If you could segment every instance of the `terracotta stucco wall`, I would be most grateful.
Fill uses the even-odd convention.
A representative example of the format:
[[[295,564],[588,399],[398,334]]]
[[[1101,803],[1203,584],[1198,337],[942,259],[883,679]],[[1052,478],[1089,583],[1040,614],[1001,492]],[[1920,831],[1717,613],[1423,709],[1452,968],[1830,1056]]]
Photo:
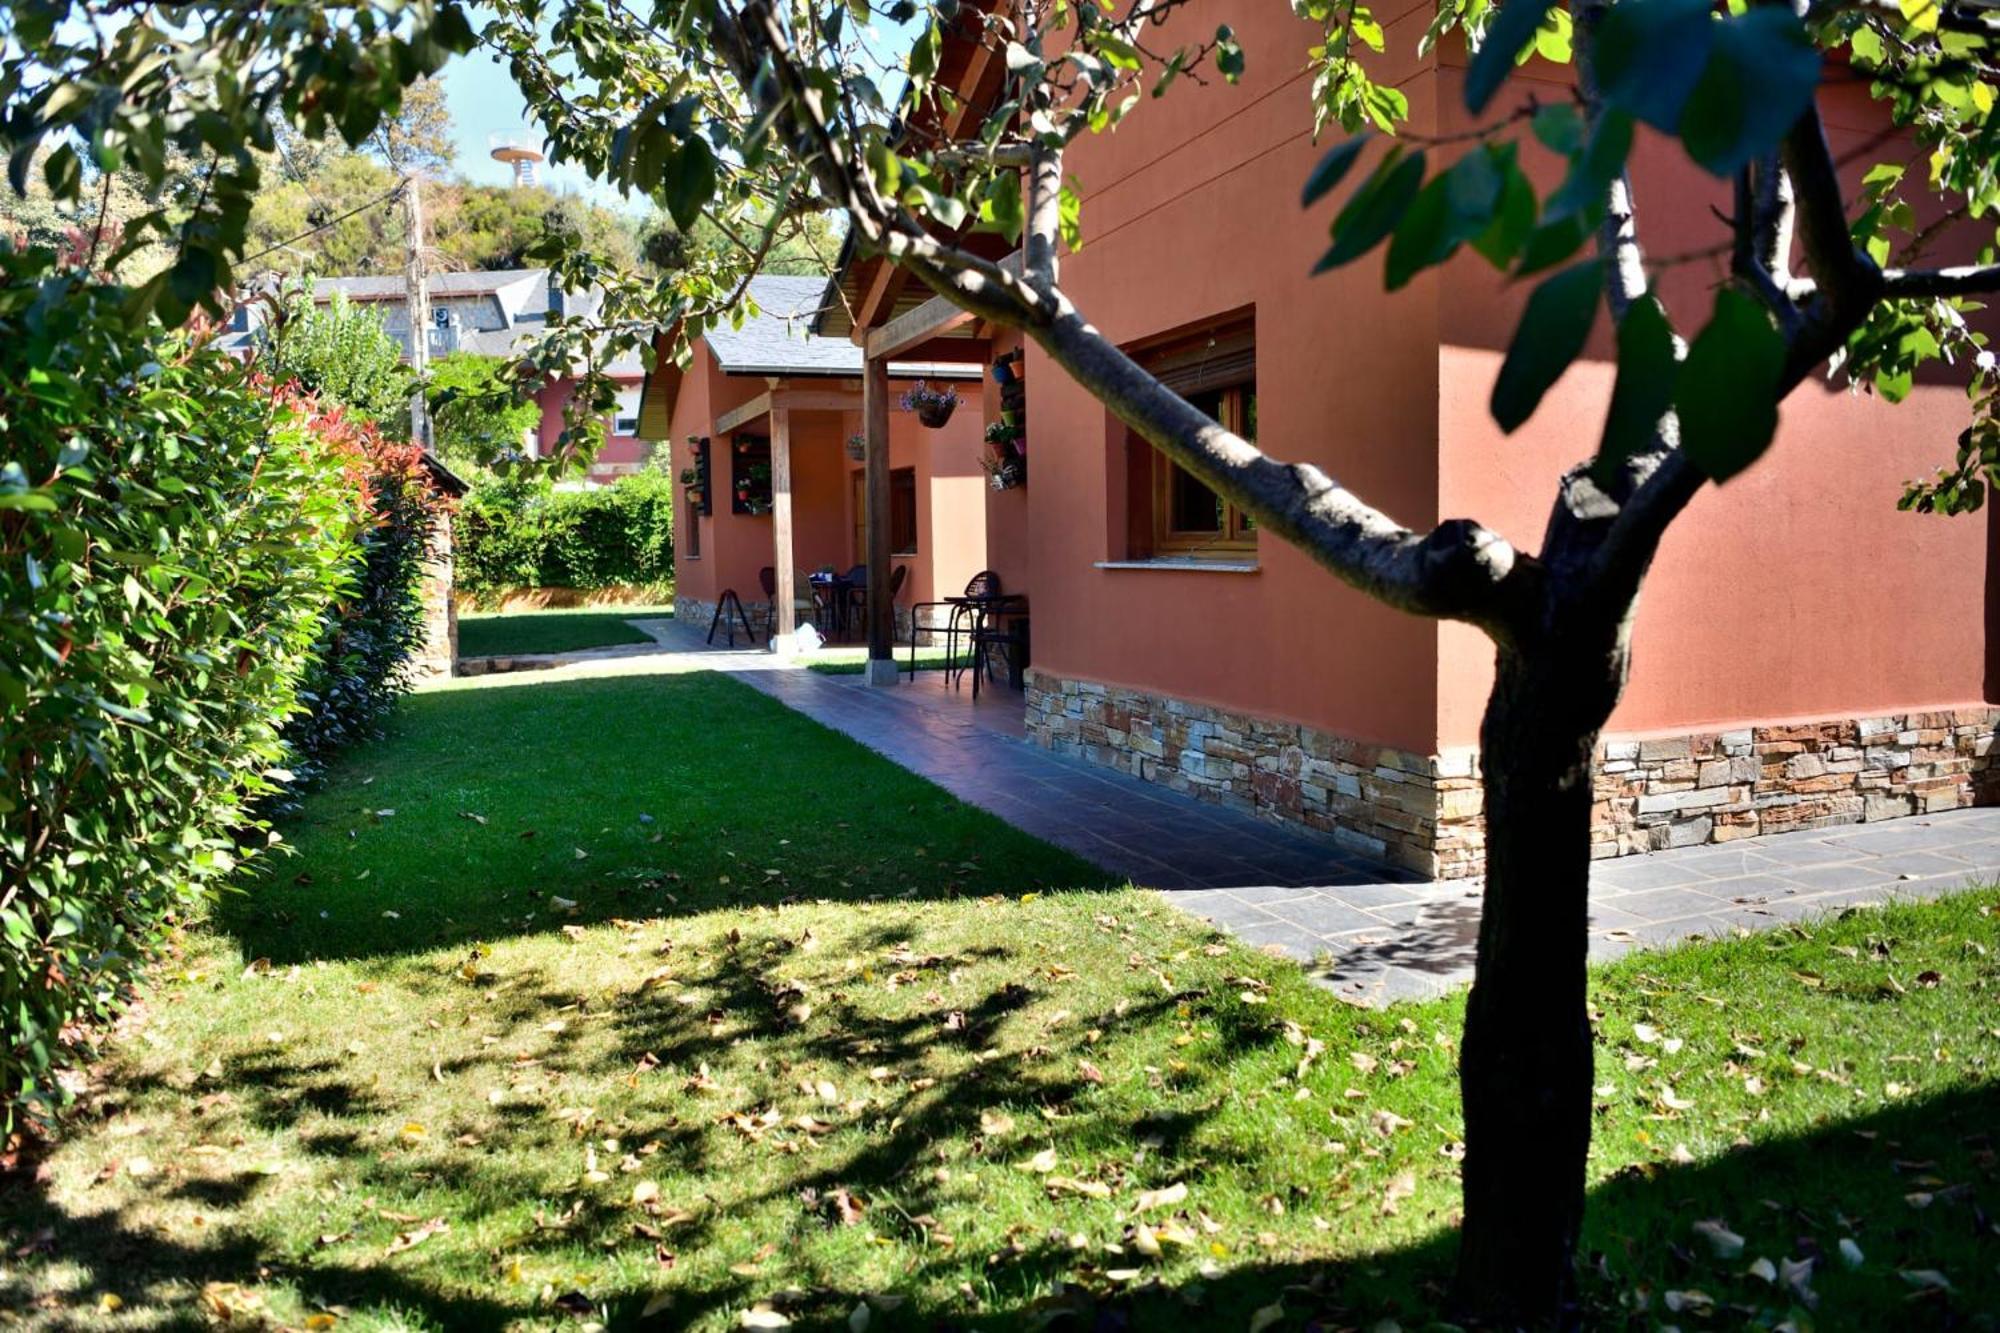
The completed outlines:
[[[1032,595],[1031,576],[1031,538],[1029,488],[1022,487],[996,492],[989,487],[985,494],[986,555],[982,566],[1000,573],[1005,590]],[[984,380],[981,395],[984,422],[999,421],[1000,389],[989,374]],[[1019,333],[1007,329],[992,339],[992,354],[995,361],[1023,345]],[[1031,474],[1040,454],[1033,454],[1038,440],[1056,441],[1055,431],[1039,432],[1033,411],[1028,412]]]
[[[962,390],[972,397],[942,430],[925,430],[914,416],[891,406],[891,467],[915,469],[918,495],[918,554],[894,562],[911,569],[899,602],[906,607],[944,591],[957,592],[985,560],[985,514],[978,456],[982,426],[972,385]],[[710,436],[714,513],[701,521],[701,556],[690,560],[684,528],[678,540],[677,579],[679,595],[708,604],[732,587],[746,603],[762,600],[757,574],[774,561],[771,517],[731,513],[729,440],[712,433],[715,418],[768,390],[763,377],[721,375],[704,346],[700,345],[675,405],[671,428],[675,473],[693,464],[688,436]],[[866,559],[855,538],[854,477],[862,466],[845,455],[845,440],[862,428],[859,411],[798,410],[792,416],[794,564],[807,573],[828,565],[842,571]],[[858,389],[858,380],[797,380],[799,388]],[[677,517],[683,525],[692,520],[683,497]],[[891,381],[892,403],[910,383]],[[767,421],[747,427],[752,433],[769,432]]]
[[[1117,132],[1080,142],[1068,164],[1085,197],[1085,248],[1064,264],[1066,288],[1084,314],[1117,341],[1135,341],[1255,306],[1261,445],[1278,458],[1316,463],[1404,522],[1427,524],[1437,511],[1437,283],[1427,278],[1388,298],[1373,261],[1315,279],[1307,275],[1326,245],[1325,221],[1299,210],[1299,188],[1325,146],[1313,144],[1306,50],[1316,32],[1279,3],[1199,3],[1173,21],[1193,34],[1229,21],[1251,58],[1241,85],[1180,83],[1167,98],[1141,106]],[[1256,574],[1093,569],[1094,563],[1126,554],[1121,531],[1126,438],[1102,407],[1032,348],[1027,363],[1032,460],[1026,496],[1032,527],[1035,664],[1052,672],[1297,721],[1338,734],[1427,752],[1436,737],[1435,629],[1354,594],[1281,540],[1261,540]],[[1411,99],[1413,128],[1432,125],[1434,80],[1411,65],[1394,73]],[[1414,12],[1391,27],[1390,51],[1412,53],[1424,16]]]
[[[711,379],[712,359],[704,346],[697,344],[676,396],[668,433],[661,446],[670,450],[676,485],[676,587],[678,595],[712,603],[717,592],[708,551],[713,520],[699,517],[678,480],[682,472],[694,466],[694,451],[688,439],[708,434],[713,415],[711,408]],[[690,535],[698,523],[701,555],[690,556]]]
[[[1609,727],[1619,734],[1688,732],[1748,722],[1856,716],[1977,702],[1985,697],[1988,516],[1943,519],[1896,512],[1902,484],[1946,460],[1969,414],[1962,389],[1942,376],[1897,406],[1809,380],[1782,406],[1780,433],[1765,459],[1725,486],[1705,488],[1667,537],[1639,605],[1632,682]],[[1529,551],[1538,547],[1557,477],[1594,448],[1611,388],[1614,354],[1606,320],[1586,352],[1523,429],[1502,437],[1486,409],[1491,386],[1525,292],[1508,290],[1483,260],[1462,257],[1445,272],[1452,296],[1440,361],[1441,481],[1438,516],[1477,516]],[[1641,234],[1653,254],[1691,253],[1725,237],[1707,206],[1728,210],[1727,191],[1688,162],[1678,146],[1647,134],[1637,148]],[[1492,650],[1475,630],[1441,626],[1438,732],[1443,745],[1472,745],[1492,673]],[[1851,190],[1869,162],[1898,156],[1894,147],[1866,151],[1877,121],[1863,97],[1845,88],[1822,99],[1835,157],[1855,149]],[[1707,317],[1718,266],[1705,262],[1674,266],[1662,276],[1660,289],[1679,328],[1692,333]],[[1459,108],[1458,70],[1441,76],[1442,103]],[[1969,251],[1936,256],[1940,263],[1970,258]],[[1557,168],[1544,157],[1538,167],[1546,180]]]
[[[536,393],[536,401],[541,413],[535,431],[538,453],[545,458],[553,452],[564,425],[564,411],[575,391],[575,381],[565,378],[546,385]],[[652,455],[652,447],[649,442],[635,436],[610,434],[593,460],[589,475],[596,481],[614,481],[619,474],[647,461]],[[621,388],[638,388],[643,382],[642,377],[627,377],[616,380]]]

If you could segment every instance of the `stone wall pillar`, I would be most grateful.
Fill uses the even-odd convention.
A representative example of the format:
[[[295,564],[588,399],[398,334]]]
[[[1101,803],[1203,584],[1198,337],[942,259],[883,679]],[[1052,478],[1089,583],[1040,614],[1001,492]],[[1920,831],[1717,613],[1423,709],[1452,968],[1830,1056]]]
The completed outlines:
[[[412,678],[419,683],[455,675],[458,656],[458,624],[454,593],[454,543],[451,514],[441,516],[429,544],[422,587],[425,638],[412,664]]]

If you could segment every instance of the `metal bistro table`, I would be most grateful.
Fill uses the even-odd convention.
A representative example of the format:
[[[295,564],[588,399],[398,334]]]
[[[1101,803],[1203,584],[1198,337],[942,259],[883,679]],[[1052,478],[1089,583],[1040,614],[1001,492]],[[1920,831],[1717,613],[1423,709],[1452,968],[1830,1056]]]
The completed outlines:
[[[826,627],[830,638],[846,638],[849,602],[856,585],[845,576],[837,573],[822,572],[809,575],[809,581],[822,605],[829,607],[831,624]]]

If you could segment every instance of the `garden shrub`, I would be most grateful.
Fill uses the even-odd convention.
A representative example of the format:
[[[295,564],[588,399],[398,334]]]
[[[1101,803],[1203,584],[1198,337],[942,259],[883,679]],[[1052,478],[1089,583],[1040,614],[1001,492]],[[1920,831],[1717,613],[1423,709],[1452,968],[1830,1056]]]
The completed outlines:
[[[456,535],[456,587],[473,598],[517,587],[592,589],[626,585],[664,587],[674,578],[673,484],[666,470],[651,468],[623,477],[614,486],[583,490],[555,490],[545,481],[505,478],[477,484],[461,504]]]
[[[298,685],[333,599],[351,593],[362,498],[348,473],[352,461],[318,444],[310,416],[228,357],[132,320],[119,290],[54,267],[49,251],[0,248],[0,365],[7,456],[0,469],[0,909],[0,1121],[43,1117],[65,1098],[61,1071],[125,996],[135,971],[200,896],[268,839],[256,811],[287,756],[281,729],[299,706]]]
[[[338,458],[366,504],[369,518],[360,531],[351,588],[325,615],[299,690],[302,709],[285,727],[293,789],[314,780],[334,752],[377,734],[382,720],[410,684],[410,668],[425,639],[426,619],[422,596],[429,550],[451,502],[433,485],[418,447],[388,440],[373,423],[314,399],[294,395],[294,403],[319,444]]]

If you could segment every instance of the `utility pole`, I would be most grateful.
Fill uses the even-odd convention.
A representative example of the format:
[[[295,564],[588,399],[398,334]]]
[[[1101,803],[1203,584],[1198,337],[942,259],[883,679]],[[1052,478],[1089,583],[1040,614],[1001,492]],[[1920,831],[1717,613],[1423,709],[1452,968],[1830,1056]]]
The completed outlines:
[[[406,303],[410,333],[409,362],[418,382],[411,401],[411,440],[427,452],[433,452],[434,444],[425,395],[429,329],[431,320],[423,255],[425,240],[419,176],[414,171],[403,179],[403,193],[406,227]]]

